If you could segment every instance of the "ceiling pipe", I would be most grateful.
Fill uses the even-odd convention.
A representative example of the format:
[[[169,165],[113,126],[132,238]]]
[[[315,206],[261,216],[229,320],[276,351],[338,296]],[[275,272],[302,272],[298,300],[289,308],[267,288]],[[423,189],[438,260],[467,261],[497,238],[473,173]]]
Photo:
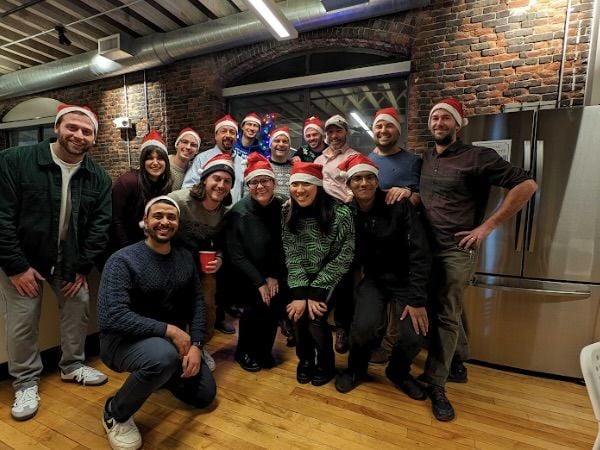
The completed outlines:
[[[273,39],[271,34],[251,12],[247,11],[242,13],[236,14],[166,33],[157,33],[134,40],[132,44],[133,56],[116,62],[99,57],[96,50],[91,51],[42,65],[10,73],[0,77],[0,100],[68,86],[170,64],[178,60],[256,43]],[[430,0],[372,0],[367,4],[363,4],[335,11],[325,12],[320,0],[296,0],[277,4],[299,32],[305,32],[395,13],[402,11],[429,5]]]

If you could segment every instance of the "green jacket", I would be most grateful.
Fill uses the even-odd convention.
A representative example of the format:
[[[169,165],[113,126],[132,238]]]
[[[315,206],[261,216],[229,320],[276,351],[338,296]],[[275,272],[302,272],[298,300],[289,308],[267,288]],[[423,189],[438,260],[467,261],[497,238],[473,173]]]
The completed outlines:
[[[9,276],[19,274],[32,267],[46,277],[54,274],[58,253],[58,235],[62,178],[60,169],[52,160],[50,144],[57,139],[49,139],[38,144],[8,149],[0,153],[0,267]],[[61,278],[67,281],[74,281],[76,273],[86,274],[91,270],[94,258],[104,251],[108,242],[108,232],[111,221],[111,179],[101,167],[86,155],[83,160],[80,168],[71,178],[71,214],[68,236],[63,246],[63,255],[60,270]]]

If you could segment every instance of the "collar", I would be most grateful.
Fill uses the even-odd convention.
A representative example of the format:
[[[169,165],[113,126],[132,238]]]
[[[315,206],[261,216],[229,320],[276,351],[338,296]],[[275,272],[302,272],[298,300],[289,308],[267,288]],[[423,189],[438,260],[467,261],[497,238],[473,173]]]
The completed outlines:
[[[441,157],[444,155],[452,154],[458,152],[464,145],[461,140],[457,138],[457,140],[446,148],[441,154],[438,154],[435,148],[435,146],[432,150],[432,156],[437,156]]]

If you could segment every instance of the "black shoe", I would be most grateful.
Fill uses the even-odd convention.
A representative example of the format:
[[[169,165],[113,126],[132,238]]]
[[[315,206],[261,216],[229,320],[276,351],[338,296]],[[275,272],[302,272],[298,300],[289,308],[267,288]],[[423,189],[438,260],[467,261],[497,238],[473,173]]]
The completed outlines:
[[[231,317],[236,318],[240,318],[242,314],[243,310],[234,305],[227,308],[226,309],[226,313],[230,315]]]
[[[307,360],[298,362],[297,371],[297,381],[301,384],[305,384],[309,383],[312,379],[314,371],[314,364]]]
[[[250,354],[246,353],[242,353],[240,354],[236,354],[235,359],[244,370],[251,372],[256,372],[261,370],[261,366],[257,362]]]
[[[336,339],[334,348],[337,353],[343,354],[347,352],[349,344],[348,343],[348,337],[346,331],[342,328],[337,328],[336,333]]]
[[[453,408],[446,396],[444,388],[435,385],[431,385],[428,389],[428,393],[432,403],[432,411],[435,418],[439,421],[444,421],[444,422],[453,420],[455,417],[455,413]]]
[[[236,331],[234,326],[228,322],[224,320],[220,321],[215,322],[215,329],[225,334],[235,334],[235,330]]]
[[[282,319],[280,322],[281,331],[284,336],[289,338],[290,337],[294,336],[294,331],[293,326],[290,321],[286,319]]]
[[[286,347],[295,347],[296,345],[296,339],[294,335],[287,337]]]
[[[407,395],[411,398],[415,400],[424,400],[427,398],[427,394],[424,388],[409,374],[401,376],[394,374],[388,365],[385,371],[386,376],[397,388],[401,390]]]
[[[463,362],[457,359],[453,359],[451,365],[449,373],[447,379],[448,382],[463,383],[468,383],[468,378],[467,369]]]
[[[336,376],[335,386],[338,392],[343,393],[349,392],[359,385],[362,378],[357,374],[351,370],[347,370]]]
[[[312,378],[311,383],[314,386],[321,386],[326,384],[330,381],[335,377],[335,370],[331,369],[324,369],[320,367],[316,367]]]
[[[257,362],[261,368],[267,369],[271,369],[278,365],[278,361],[271,355],[273,354],[268,354],[266,355],[257,357]]]

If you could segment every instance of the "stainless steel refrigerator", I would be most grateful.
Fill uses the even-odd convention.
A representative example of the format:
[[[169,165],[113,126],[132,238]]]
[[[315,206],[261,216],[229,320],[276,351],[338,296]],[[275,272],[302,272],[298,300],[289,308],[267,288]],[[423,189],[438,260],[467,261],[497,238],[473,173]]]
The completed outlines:
[[[465,143],[477,142],[496,148],[503,157],[530,170],[538,185],[538,191],[523,210],[489,235],[480,252],[475,286],[467,289],[465,303],[472,359],[544,373],[580,378],[579,353],[582,347],[600,339],[600,137],[600,106],[553,110],[528,111],[476,117],[460,132]],[[506,191],[494,187],[488,203],[488,214],[500,204]]]

